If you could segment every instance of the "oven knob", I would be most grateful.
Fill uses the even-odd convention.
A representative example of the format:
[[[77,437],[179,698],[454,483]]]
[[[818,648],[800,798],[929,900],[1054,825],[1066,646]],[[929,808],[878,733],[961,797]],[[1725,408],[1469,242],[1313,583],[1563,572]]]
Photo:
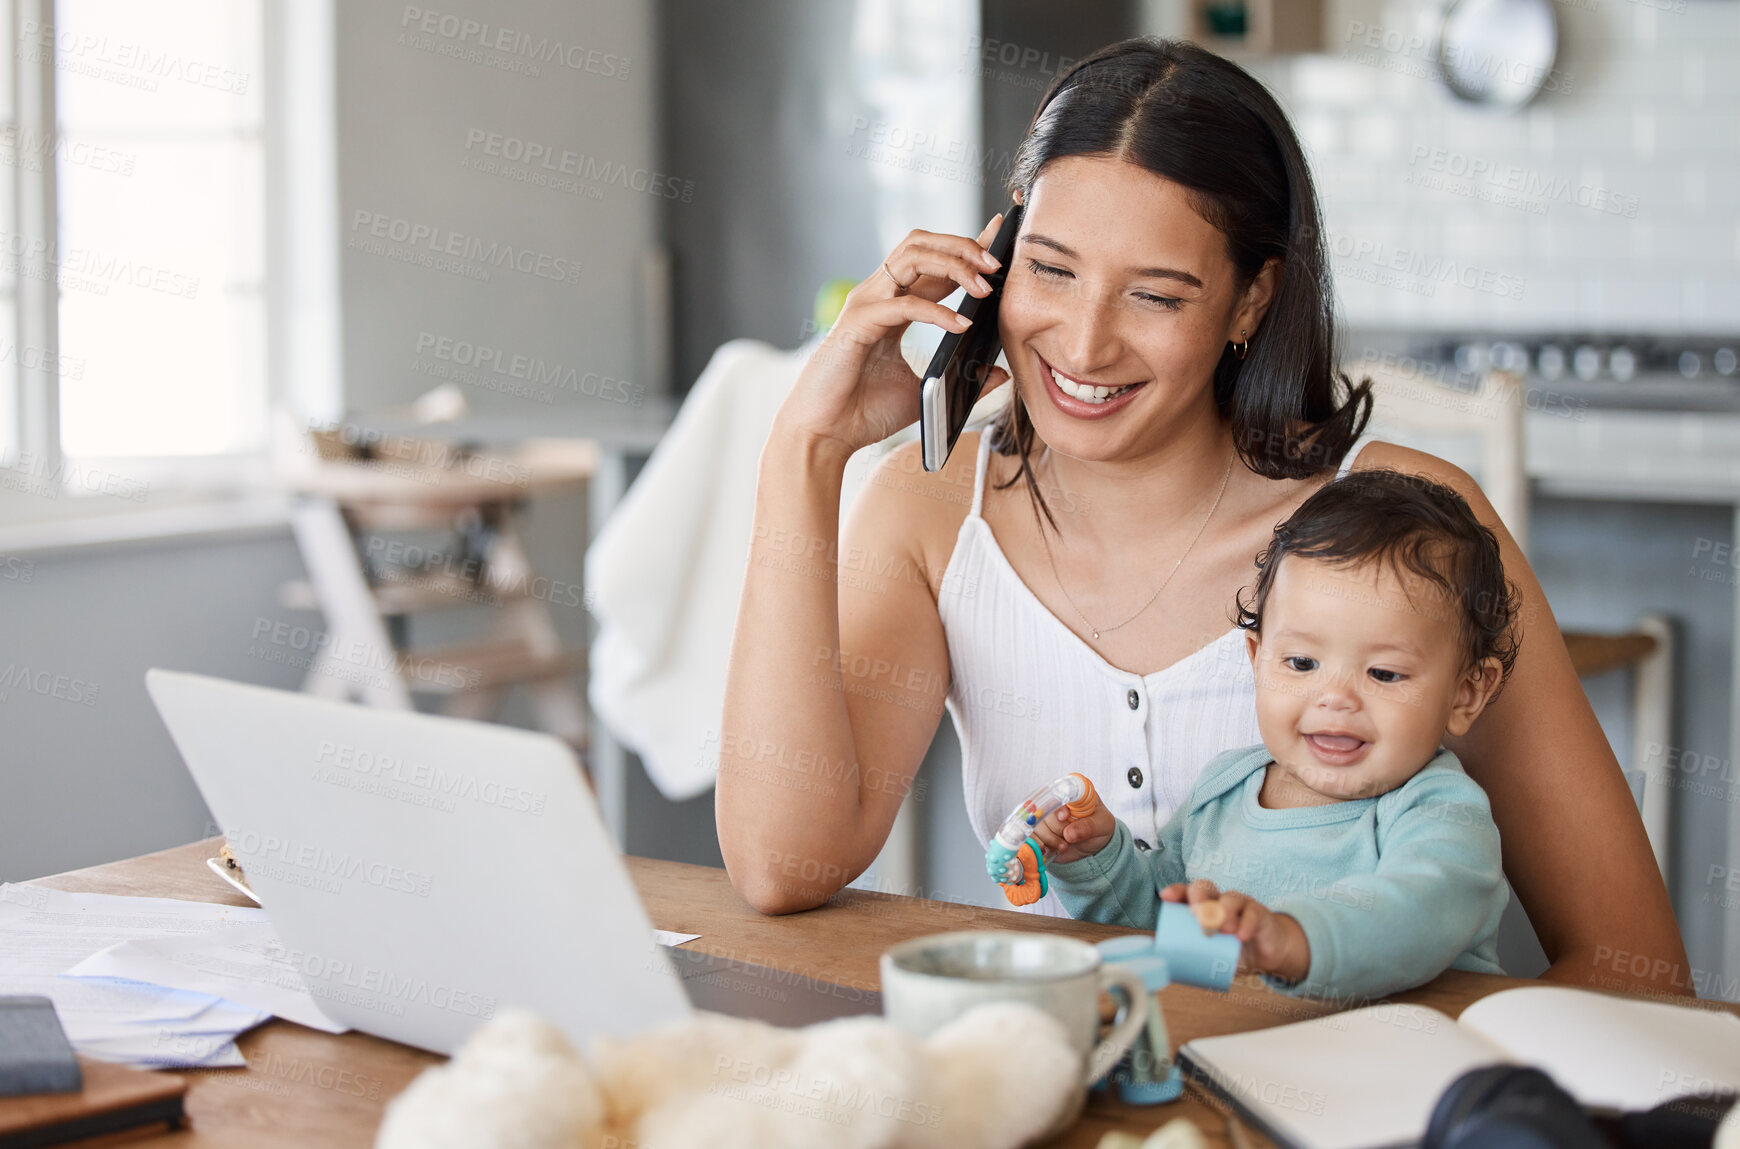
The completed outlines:
[[[1609,355],[1609,371],[1613,379],[1619,382],[1628,382],[1635,376],[1637,363],[1635,354],[1627,347],[1621,346],[1613,349]]]
[[[1528,356],[1526,350],[1516,342],[1496,342],[1491,349],[1491,361],[1493,368],[1500,371],[1520,373],[1527,370]]]
[[[1536,359],[1536,369],[1541,376],[1548,380],[1556,380],[1563,375],[1566,366],[1564,351],[1555,344],[1546,344],[1539,349]]]
[[[1468,375],[1477,375],[1484,371],[1488,362],[1488,351],[1484,345],[1476,343],[1468,343],[1457,346],[1454,353],[1454,361],[1459,372]]]

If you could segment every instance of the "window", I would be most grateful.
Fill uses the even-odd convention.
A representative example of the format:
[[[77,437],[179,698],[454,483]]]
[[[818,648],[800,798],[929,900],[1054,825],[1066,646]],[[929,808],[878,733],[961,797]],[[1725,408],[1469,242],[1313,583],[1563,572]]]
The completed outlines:
[[[248,453],[263,445],[266,411],[261,15],[258,4],[216,0],[58,0],[55,29],[59,149],[59,309],[61,446],[66,458]]]
[[[40,495],[57,485],[70,494],[93,488],[70,480],[83,469],[140,470],[115,461],[258,454],[265,446],[268,408],[263,0],[0,0],[15,36],[14,52],[0,54],[0,127],[12,148],[0,154],[0,231],[7,238],[0,266],[0,418],[0,452]]]

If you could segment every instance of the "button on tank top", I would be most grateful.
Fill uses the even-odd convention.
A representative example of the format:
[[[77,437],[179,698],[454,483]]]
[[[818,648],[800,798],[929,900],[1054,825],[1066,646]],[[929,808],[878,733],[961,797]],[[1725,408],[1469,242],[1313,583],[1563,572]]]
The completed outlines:
[[[1158,830],[1188,795],[1203,766],[1221,751],[1262,741],[1255,714],[1254,680],[1242,631],[1235,626],[1212,642],[1153,674],[1137,675],[1110,665],[1040,602],[1012,568],[981,513],[990,444],[988,429],[979,435],[973,499],[945,571],[937,603],[949,653],[951,680],[946,705],[960,738],[965,801],[973,830],[983,845],[1027,794],[1065,773],[1080,772],[1091,779],[1106,805],[1143,844],[1158,841]],[[1026,909],[1053,916],[1067,916],[1052,895]],[[1337,475],[1345,475],[1363,444],[1351,447]]]

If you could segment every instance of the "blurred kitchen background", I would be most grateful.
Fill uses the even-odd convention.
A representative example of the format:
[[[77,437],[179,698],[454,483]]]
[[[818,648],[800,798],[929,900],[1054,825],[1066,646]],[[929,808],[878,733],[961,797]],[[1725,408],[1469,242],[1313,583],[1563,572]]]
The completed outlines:
[[[1740,494],[1740,10],[1737,0],[1101,0],[1065,5],[1037,0],[434,1],[441,6],[326,0],[0,0],[14,43],[0,71],[0,881],[126,857],[217,832],[142,689],[150,665],[545,727],[583,747],[609,821],[629,852],[718,865],[708,773],[718,754],[717,707],[754,467],[767,422],[845,282],[863,278],[911,227],[973,235],[1003,203],[1003,178],[1041,92],[1078,57],[1129,34],[1189,36],[1237,59],[1270,85],[1299,129],[1319,182],[1350,371],[1377,379],[1387,434],[1448,456],[1480,477],[1534,563],[1651,830],[1702,994],[1740,1000],[1740,807],[1736,525]],[[959,794],[958,749],[946,717],[893,841],[862,885],[953,901],[994,899]],[[1515,973],[1541,968],[1526,922],[1513,913],[1504,956]]]

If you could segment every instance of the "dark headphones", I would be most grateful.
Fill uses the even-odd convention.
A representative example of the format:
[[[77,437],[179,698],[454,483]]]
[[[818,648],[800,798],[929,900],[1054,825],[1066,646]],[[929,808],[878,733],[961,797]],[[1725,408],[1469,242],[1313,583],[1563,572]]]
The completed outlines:
[[[1740,1098],[1735,1094],[1670,1101],[1648,1111],[1601,1119],[1592,1118],[1572,1096],[1538,1069],[1499,1064],[1466,1072],[1448,1087],[1435,1106],[1421,1149],[1711,1149],[1718,1126]]]

